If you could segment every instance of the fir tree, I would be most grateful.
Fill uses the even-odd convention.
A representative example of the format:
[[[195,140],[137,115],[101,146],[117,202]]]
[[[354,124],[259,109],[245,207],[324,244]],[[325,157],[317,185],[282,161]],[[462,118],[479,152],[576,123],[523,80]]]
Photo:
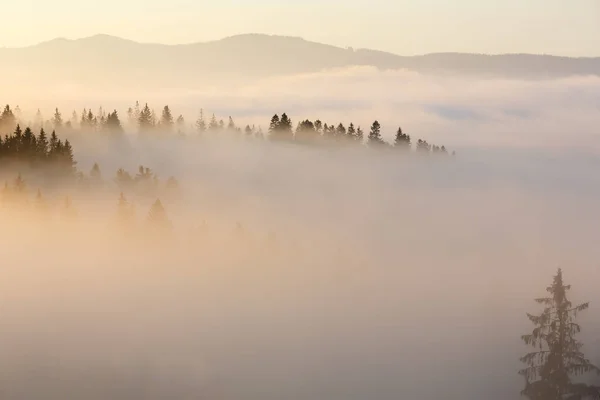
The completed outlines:
[[[160,122],[160,125],[162,129],[170,133],[172,129],[174,124],[174,120],[170,109],[168,105],[165,105],[162,111]]]
[[[363,138],[364,136],[362,128],[359,126],[357,129],[356,133],[355,138],[356,141],[361,143],[363,142]]]
[[[531,334],[523,335],[522,339],[526,345],[531,346],[536,349],[520,359],[527,366],[518,372],[525,378],[526,384],[522,394],[531,400],[595,399],[600,398],[600,387],[571,382],[572,377],[592,372],[599,374],[600,370],[587,359],[581,351],[583,345],[574,337],[582,330],[575,320],[578,313],[585,310],[589,307],[589,303],[574,305],[568,300],[567,293],[572,287],[564,283],[561,269],[559,269],[547,291],[551,295],[535,300],[545,308],[540,315],[526,314],[535,327]]]
[[[203,109],[201,109],[199,115],[198,119],[197,119],[195,124],[196,130],[198,134],[203,134],[206,130],[207,129],[205,119],[204,121],[204,116]]]
[[[279,127],[280,120],[278,115],[276,113],[271,119],[268,132],[270,136],[274,135],[278,131]]]
[[[147,102],[144,108],[140,111],[138,119],[138,124],[140,132],[144,133],[145,132],[149,132],[154,126],[153,117],[153,113],[148,106]]]
[[[219,130],[219,124],[214,114],[213,113],[211,119],[209,123],[208,130],[212,132],[215,132]]]
[[[376,146],[380,146],[384,144],[384,142],[381,135],[381,128],[380,124],[377,120],[375,121],[374,121],[371,127],[368,138],[368,143],[369,145],[374,147]]]
[[[424,155],[430,154],[431,150],[431,145],[426,142],[426,141],[419,139],[418,139],[416,147],[416,151],[420,154],[426,154]]]
[[[399,127],[396,134],[394,145],[395,148],[402,150],[410,150],[411,146],[411,141],[410,136],[406,134],[402,131],[401,127]]]
[[[63,125],[63,121],[62,116],[57,107],[55,110],[55,112],[52,121],[53,126],[55,130],[61,129]]]
[[[350,124],[347,130],[347,136],[349,140],[355,140],[356,132],[356,130],[353,123],[350,123]]]

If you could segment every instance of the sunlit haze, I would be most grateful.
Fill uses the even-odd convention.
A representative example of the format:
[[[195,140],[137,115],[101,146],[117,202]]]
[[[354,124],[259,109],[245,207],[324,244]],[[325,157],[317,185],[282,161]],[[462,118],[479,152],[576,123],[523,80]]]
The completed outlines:
[[[330,1],[154,0],[46,1],[20,0],[0,6],[0,400],[600,400],[600,211],[600,57],[600,48],[600,3],[596,0],[417,1],[366,0]]]
[[[570,3],[558,0],[517,0],[495,1],[459,0],[455,1],[437,0],[412,1],[408,0],[328,0],[324,1],[248,0],[197,1],[193,0],[132,0],[128,1],[106,0],[101,3],[72,0],[24,0],[3,3],[0,30],[0,46],[26,46],[58,37],[74,39],[103,33],[138,41],[175,44],[214,40],[233,35],[247,33],[263,33],[295,36],[342,47],[368,48],[408,55],[436,52],[513,53],[527,53],[578,56],[600,56],[600,3],[595,0],[580,0]]]

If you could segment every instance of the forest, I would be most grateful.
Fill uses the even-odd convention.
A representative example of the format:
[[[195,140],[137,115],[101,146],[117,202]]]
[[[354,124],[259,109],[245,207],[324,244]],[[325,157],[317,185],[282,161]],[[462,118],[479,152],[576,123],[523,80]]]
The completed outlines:
[[[92,226],[74,197],[85,203],[86,196],[101,199],[108,218],[103,217],[98,220],[110,226],[109,236],[117,235],[131,241],[137,238],[142,245],[172,242],[185,238],[198,253],[204,251],[195,241],[202,235],[211,235],[205,220],[190,231],[177,231],[177,226],[170,218],[169,204],[177,208],[178,202],[185,194],[185,181],[172,176],[162,181],[154,169],[141,164],[133,172],[121,167],[114,172],[104,175],[102,166],[96,161],[88,172],[81,169],[76,158],[79,150],[72,144],[90,137],[100,137],[124,146],[130,135],[142,140],[146,138],[159,141],[165,138],[192,140],[219,135],[261,143],[272,142],[282,146],[288,144],[309,147],[376,149],[369,156],[376,157],[382,153],[404,155],[451,156],[445,146],[432,145],[423,139],[415,140],[398,127],[392,142],[384,140],[380,123],[375,120],[365,134],[361,126],[323,123],[319,120],[301,120],[295,125],[286,113],[272,115],[267,129],[248,125],[240,128],[230,116],[227,123],[214,117],[206,118],[202,109],[195,121],[190,125],[182,115],[175,118],[169,106],[164,106],[159,116],[146,104],[142,108],[138,102],[127,110],[127,120],[122,122],[117,111],[105,113],[102,108],[96,113],[84,108],[80,114],[74,111],[67,121],[57,108],[51,118],[45,120],[38,109],[33,119],[26,118],[20,108],[7,105],[0,116],[0,173],[5,182],[1,194],[2,216],[5,220],[34,222],[34,226],[46,224],[49,233],[57,227],[48,221],[72,227],[75,234]],[[532,349],[519,359],[525,366],[517,372],[525,379],[521,395],[531,400],[571,400],[600,399],[600,387],[593,384],[600,370],[582,351],[583,344],[576,337],[582,330],[577,321],[578,314],[588,309],[589,303],[572,304],[568,295],[572,287],[563,280],[563,269],[559,269],[547,289],[547,297],[536,297],[535,301],[543,310],[526,314],[534,329],[521,337],[524,344]],[[271,232],[262,242],[254,240],[240,221],[230,226],[230,233],[254,250],[270,252],[282,251],[283,242],[278,242],[281,233]],[[312,244],[297,242],[283,251],[289,257],[300,257]],[[340,261],[341,249],[327,249],[333,253],[332,260]]]

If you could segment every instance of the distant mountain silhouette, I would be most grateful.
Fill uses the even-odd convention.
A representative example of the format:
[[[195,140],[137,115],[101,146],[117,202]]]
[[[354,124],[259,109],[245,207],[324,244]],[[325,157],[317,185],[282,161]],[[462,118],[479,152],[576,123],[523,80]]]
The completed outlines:
[[[178,45],[140,43],[107,35],[99,35],[76,40],[56,39],[33,46],[22,48],[0,48],[0,73],[15,83],[34,85],[48,82],[121,87],[182,87],[193,88],[225,83],[238,84],[265,77],[315,72],[331,68],[359,65],[368,65],[383,69],[407,69],[427,74],[452,74],[537,79],[555,78],[576,75],[600,75],[600,58],[574,58],[525,54],[493,55],[442,53],[406,57],[384,52],[365,49],[353,50],[307,41],[301,38],[255,34],[232,36],[218,41]]]

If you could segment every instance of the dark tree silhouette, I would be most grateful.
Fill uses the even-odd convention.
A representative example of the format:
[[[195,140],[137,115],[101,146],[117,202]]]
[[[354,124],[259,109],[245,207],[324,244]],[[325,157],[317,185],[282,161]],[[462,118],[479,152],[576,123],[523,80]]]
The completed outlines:
[[[410,136],[406,134],[402,131],[401,127],[399,127],[396,134],[394,143],[394,147],[398,149],[406,151],[410,150],[411,146],[411,140]]]
[[[522,340],[528,345],[536,349],[520,359],[527,366],[518,372],[525,378],[526,384],[522,394],[532,400],[561,400],[570,399],[575,400],[600,398],[600,387],[572,382],[571,377],[578,376],[591,372],[600,373],[599,369],[588,360],[581,351],[583,345],[574,337],[582,330],[575,320],[578,312],[584,311],[589,307],[589,303],[583,303],[575,306],[568,300],[567,293],[572,287],[564,283],[561,269],[559,269],[547,291],[551,295],[534,300],[545,308],[539,315],[527,314],[528,318],[535,326],[531,334],[523,335]]]
[[[166,211],[164,207],[158,198],[151,207],[148,214],[147,221],[150,226],[155,229],[161,231],[165,231],[171,229],[171,224],[168,218]]]
[[[381,133],[381,127],[380,123],[376,120],[377,121],[374,121],[371,127],[368,138],[368,142],[369,146],[373,146],[374,147],[384,145],[385,143],[382,138]]]
[[[174,124],[174,120],[170,109],[168,105],[165,105],[162,111],[160,122],[160,127],[164,130],[168,132],[172,130]]]

